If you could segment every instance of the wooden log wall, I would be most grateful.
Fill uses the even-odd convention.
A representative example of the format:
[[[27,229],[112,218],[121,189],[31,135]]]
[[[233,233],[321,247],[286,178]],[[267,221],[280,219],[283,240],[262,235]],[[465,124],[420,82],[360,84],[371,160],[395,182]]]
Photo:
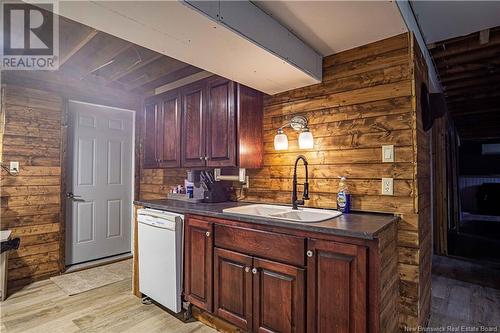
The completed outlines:
[[[336,195],[338,188],[338,177],[345,176],[352,195],[352,208],[356,210],[394,213],[403,216],[398,228],[397,244],[400,300],[399,305],[400,325],[415,327],[427,318],[430,302],[430,226],[429,143],[427,135],[421,128],[417,86],[427,80],[425,63],[410,35],[404,34],[327,57],[323,61],[323,83],[265,98],[264,123],[265,156],[263,169],[251,171],[250,187],[244,200],[290,203],[294,159],[301,153],[309,160],[310,198],[305,205],[315,207],[336,208]],[[298,150],[297,133],[289,129],[285,130],[289,139],[289,149],[284,152],[274,151],[273,139],[278,127],[295,115],[307,116],[314,139],[314,148],[310,150]],[[381,145],[395,145],[395,163],[381,163]],[[381,177],[392,177],[394,181],[394,196],[381,196]],[[299,168],[299,175],[303,177],[303,168]]]
[[[10,252],[8,264],[8,284],[9,292],[30,282],[58,274],[62,268],[60,264],[61,192],[61,159],[60,155],[62,103],[61,98],[54,94],[25,88],[10,86],[2,86],[2,112],[5,119],[2,150],[2,164],[8,166],[10,161],[20,161],[20,173],[13,177],[3,170],[1,174],[1,229],[11,229],[13,237],[20,237],[21,243],[19,250]]]
[[[418,235],[419,257],[418,298],[418,324],[422,326],[426,325],[431,312],[431,268],[432,246],[432,230],[431,182],[431,138],[430,131],[424,132],[422,118],[422,109],[420,101],[421,89],[422,85],[428,85],[428,69],[424,57],[420,50],[416,41],[412,37],[411,48],[412,64],[414,73],[413,76],[413,101],[415,111],[414,132],[416,135],[414,142],[414,149],[416,153],[415,195],[416,199],[416,206],[415,213],[418,213]]]
[[[401,327],[409,326],[414,327],[426,319],[430,304],[430,225],[428,136],[421,129],[417,99],[417,86],[428,78],[423,74],[426,70],[418,50],[409,34],[403,34],[327,57],[323,64],[323,83],[286,92],[265,98],[264,119],[264,168],[250,171],[250,187],[242,201],[290,203],[294,159],[302,153],[309,160],[310,198],[305,205],[313,207],[336,208],[336,195],[340,176],[346,176],[352,196],[352,209],[364,211],[394,213],[402,216],[397,232],[397,270],[399,274],[399,322]],[[170,186],[183,183],[186,174],[184,169],[168,170],[144,170],[140,170],[140,198],[145,199],[165,198]],[[274,151],[273,139],[278,127],[295,115],[307,116],[314,139],[314,148],[310,150],[299,150],[297,142],[298,133],[285,129],[289,139],[289,149],[284,152]],[[395,163],[381,163],[381,145],[395,145]],[[381,177],[392,177],[394,181],[394,196],[381,196]],[[299,167],[299,177],[304,177],[303,170]]]

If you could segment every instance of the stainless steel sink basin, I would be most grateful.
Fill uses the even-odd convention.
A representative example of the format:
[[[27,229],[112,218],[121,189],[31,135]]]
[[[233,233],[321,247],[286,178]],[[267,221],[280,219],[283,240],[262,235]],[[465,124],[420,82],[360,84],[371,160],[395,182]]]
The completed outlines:
[[[319,222],[340,216],[342,213],[337,211],[320,209],[304,208],[299,208],[299,210],[294,210],[290,207],[285,206],[261,204],[254,204],[250,205],[230,208],[222,210],[224,213],[228,213],[242,215],[246,215],[262,217],[284,220],[292,222],[308,222],[310,223]]]

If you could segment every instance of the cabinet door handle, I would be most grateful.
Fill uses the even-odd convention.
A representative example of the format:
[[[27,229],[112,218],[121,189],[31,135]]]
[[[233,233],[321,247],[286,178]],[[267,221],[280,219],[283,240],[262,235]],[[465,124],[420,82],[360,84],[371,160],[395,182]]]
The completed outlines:
[[[208,156],[204,156],[206,157],[204,158],[207,162],[208,158],[209,160]]]
[[[309,250],[306,252],[307,257],[312,257],[313,255],[313,251]]]
[[[253,268],[252,271],[253,274],[257,274],[257,269],[255,268]]]
[[[248,272],[246,273],[250,272],[250,267],[246,266],[245,268],[245,272]]]
[[[210,233],[208,230],[206,233],[206,237],[210,237]]]
[[[202,160],[205,158],[201,156],[200,155],[199,159]]]

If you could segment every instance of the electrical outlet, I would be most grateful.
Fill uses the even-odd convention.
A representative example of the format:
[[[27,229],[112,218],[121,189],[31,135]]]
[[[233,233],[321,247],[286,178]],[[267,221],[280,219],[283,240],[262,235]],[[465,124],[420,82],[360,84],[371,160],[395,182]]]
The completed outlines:
[[[382,178],[382,195],[393,195],[393,178]]]
[[[19,173],[19,162],[17,161],[11,161],[9,167],[9,169],[10,173]]]
[[[383,145],[382,148],[382,162],[394,162],[394,146],[392,145]]]

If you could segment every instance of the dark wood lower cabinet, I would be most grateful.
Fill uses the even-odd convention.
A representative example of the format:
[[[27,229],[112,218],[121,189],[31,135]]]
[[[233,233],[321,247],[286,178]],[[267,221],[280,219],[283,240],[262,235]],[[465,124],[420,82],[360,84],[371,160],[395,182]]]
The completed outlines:
[[[296,267],[267,260],[254,258],[254,267],[257,272],[254,276],[254,312],[253,310],[254,331],[263,333],[278,332],[286,333],[291,332],[304,332],[305,328],[305,317],[304,270]]]
[[[395,225],[389,228],[375,240],[360,240],[335,236],[319,240],[316,234],[307,234],[300,231],[280,233],[280,229],[256,227],[236,221],[188,216],[186,220],[185,271],[185,296],[188,301],[247,331],[263,333],[287,332],[330,333],[396,333],[397,325],[392,323],[398,318],[397,305],[397,273],[396,238]],[[282,253],[287,250],[292,251],[292,256]]]
[[[308,240],[308,252],[307,272],[307,322],[308,332],[327,333],[331,332],[342,333],[367,332],[367,264],[366,260],[367,248],[362,246],[312,239]]]
[[[212,223],[190,217],[187,222],[185,233],[186,238],[185,247],[185,270],[184,291],[186,300],[199,307],[212,312],[213,300],[213,227]]]
[[[216,248],[214,256],[214,313],[220,317],[246,330],[251,330],[252,326],[252,261],[252,257],[235,252]]]

